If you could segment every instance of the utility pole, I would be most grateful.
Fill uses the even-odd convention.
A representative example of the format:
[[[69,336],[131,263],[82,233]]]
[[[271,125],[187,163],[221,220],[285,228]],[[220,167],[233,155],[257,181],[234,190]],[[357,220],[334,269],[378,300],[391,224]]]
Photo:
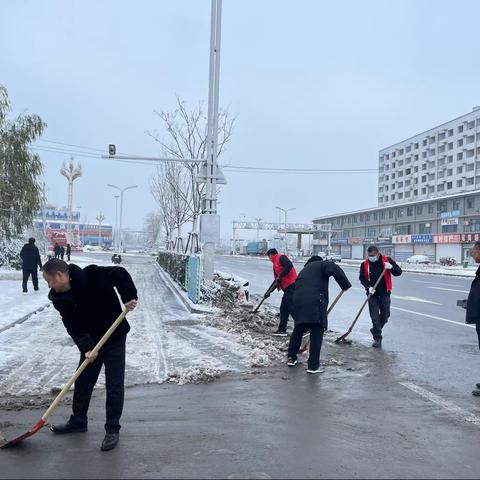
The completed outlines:
[[[115,200],[115,217],[114,230],[113,234],[114,234],[113,242],[113,247],[115,251],[119,248],[117,248],[118,240],[118,200],[120,197],[120,195],[116,195],[114,196]]]
[[[71,155],[69,165],[67,166],[64,161],[62,167],[60,170],[61,175],[67,178],[68,182],[68,195],[67,218],[67,241],[72,243],[71,235],[72,225],[71,226],[72,218],[73,189],[73,182],[82,175],[82,170],[79,162],[76,167],[74,164],[74,157]]]
[[[105,216],[100,212],[96,217],[96,219],[99,224],[99,246],[101,246],[102,242],[102,237],[101,232],[102,224],[105,218]]]

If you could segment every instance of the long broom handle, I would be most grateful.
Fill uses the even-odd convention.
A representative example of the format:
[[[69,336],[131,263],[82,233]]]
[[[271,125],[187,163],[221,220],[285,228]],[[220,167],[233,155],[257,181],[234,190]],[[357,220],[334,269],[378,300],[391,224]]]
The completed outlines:
[[[340,291],[336,297],[333,302],[330,306],[327,311],[327,315],[331,312],[336,304],[340,299],[343,294],[344,294],[345,290],[340,290]]]
[[[346,337],[351,332],[353,328],[360,316],[364,308],[373,294],[369,293],[367,297],[363,303],[359,311],[347,332],[337,339],[336,342]],[[385,273],[386,269],[384,269],[378,279],[375,283],[373,287],[374,291],[375,290],[382,279]]]
[[[46,411],[42,417],[42,421],[46,421],[53,411],[58,405],[61,401],[66,393],[81,374],[89,364],[91,362],[87,357],[78,368],[70,379],[65,385],[52,403]],[[115,321],[95,346],[91,352],[93,354],[97,354],[101,348],[110,337],[115,330],[125,317],[128,309],[124,309]]]
[[[277,283],[277,282],[275,279],[267,290],[265,294],[266,295],[270,293],[273,291]],[[265,295],[257,306],[252,313],[253,314],[254,314],[258,311],[260,307],[266,299],[265,297]]]

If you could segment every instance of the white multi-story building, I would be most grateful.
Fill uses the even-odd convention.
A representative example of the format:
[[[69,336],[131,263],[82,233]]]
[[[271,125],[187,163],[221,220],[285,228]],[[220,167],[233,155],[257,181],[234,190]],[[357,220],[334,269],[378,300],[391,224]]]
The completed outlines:
[[[474,107],[471,112],[379,151],[378,207],[438,197],[480,189],[480,159],[476,160],[480,155],[480,107]]]

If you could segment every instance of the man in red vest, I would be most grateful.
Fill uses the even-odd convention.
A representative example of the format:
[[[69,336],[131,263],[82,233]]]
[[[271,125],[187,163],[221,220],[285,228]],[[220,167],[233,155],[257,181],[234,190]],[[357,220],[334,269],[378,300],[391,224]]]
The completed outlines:
[[[285,255],[279,254],[277,250],[273,248],[267,251],[268,256],[273,265],[274,278],[277,283],[277,290],[282,290],[284,293],[280,307],[280,322],[277,331],[272,334],[275,336],[287,336],[287,326],[289,315],[293,315],[293,302],[294,284],[297,278],[297,273],[290,259]],[[269,294],[266,294],[265,298],[268,298]]]
[[[365,288],[367,295],[370,295],[369,302],[369,311],[373,326],[370,330],[373,336],[374,341],[372,346],[376,348],[381,348],[382,340],[382,329],[387,322],[390,315],[390,297],[392,289],[392,276],[400,276],[402,271],[392,258],[382,255],[376,246],[372,245],[367,248],[367,257],[361,265],[359,277],[360,281]],[[375,289],[373,287],[379,278],[383,271],[385,271],[383,278]]]

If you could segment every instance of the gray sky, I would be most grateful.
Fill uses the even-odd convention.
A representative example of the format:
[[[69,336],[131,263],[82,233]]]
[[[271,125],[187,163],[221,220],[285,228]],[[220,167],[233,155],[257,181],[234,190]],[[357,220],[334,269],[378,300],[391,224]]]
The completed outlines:
[[[224,0],[223,5],[220,104],[239,116],[233,138],[222,160],[237,165],[314,168],[377,168],[377,150],[467,112],[480,101],[479,87],[478,30],[480,1],[410,1]],[[176,94],[191,104],[207,99],[210,14],[210,0],[144,1],[27,1],[1,0],[0,5],[0,82],[7,87],[16,113],[26,110],[40,114],[49,125],[43,139],[98,148],[114,142],[121,151],[154,156],[160,151],[144,132],[161,126],[152,110],[173,108]],[[231,221],[243,215],[278,221],[276,206],[297,209],[289,214],[289,221],[308,222],[318,215],[376,206],[377,175],[272,175],[231,172],[221,194],[222,237],[230,234]],[[114,222],[114,191],[106,187],[106,182],[123,186],[138,184],[140,188],[127,193],[124,215],[124,226],[141,227],[145,214],[157,208],[148,188],[153,167],[108,162],[104,160],[79,157],[85,173],[75,184],[74,203],[91,222],[99,211],[104,211],[108,221]],[[66,204],[67,184],[57,171],[67,156],[44,152],[41,156],[45,166],[49,200],[59,205]]]

